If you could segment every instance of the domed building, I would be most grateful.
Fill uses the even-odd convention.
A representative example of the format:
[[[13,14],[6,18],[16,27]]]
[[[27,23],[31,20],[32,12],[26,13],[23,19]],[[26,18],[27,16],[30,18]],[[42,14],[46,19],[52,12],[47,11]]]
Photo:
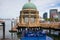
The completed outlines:
[[[29,1],[28,3],[24,4],[24,6],[23,6],[21,11],[20,12],[19,21],[17,29],[18,27],[18,29],[23,27],[24,28],[28,28],[39,27],[39,12],[36,7],[35,4],[34,4]]]

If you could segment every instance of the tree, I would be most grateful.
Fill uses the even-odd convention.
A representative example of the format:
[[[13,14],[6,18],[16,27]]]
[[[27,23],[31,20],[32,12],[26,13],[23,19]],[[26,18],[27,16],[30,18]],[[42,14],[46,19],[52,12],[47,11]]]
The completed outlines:
[[[59,21],[58,18],[53,19],[57,22]]]
[[[53,18],[45,18],[45,21],[53,21]]]

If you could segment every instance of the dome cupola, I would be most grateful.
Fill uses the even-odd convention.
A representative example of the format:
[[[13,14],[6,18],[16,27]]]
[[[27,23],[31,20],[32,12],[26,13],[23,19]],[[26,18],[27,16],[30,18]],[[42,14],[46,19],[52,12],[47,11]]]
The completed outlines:
[[[25,4],[24,5],[22,9],[37,9],[35,5],[34,4],[30,2],[30,0],[29,1],[29,2]]]

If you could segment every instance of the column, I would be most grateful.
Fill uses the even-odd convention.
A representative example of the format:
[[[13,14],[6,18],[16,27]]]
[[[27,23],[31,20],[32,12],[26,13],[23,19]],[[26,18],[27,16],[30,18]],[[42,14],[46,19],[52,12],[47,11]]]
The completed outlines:
[[[23,25],[23,11],[22,14],[20,14],[21,16],[21,20]]]

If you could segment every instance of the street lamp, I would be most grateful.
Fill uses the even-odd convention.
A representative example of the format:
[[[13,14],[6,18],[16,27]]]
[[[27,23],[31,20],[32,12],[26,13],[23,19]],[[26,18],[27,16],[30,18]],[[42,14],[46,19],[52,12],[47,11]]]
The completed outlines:
[[[11,23],[11,30],[13,30],[13,28],[14,18],[12,18]]]

